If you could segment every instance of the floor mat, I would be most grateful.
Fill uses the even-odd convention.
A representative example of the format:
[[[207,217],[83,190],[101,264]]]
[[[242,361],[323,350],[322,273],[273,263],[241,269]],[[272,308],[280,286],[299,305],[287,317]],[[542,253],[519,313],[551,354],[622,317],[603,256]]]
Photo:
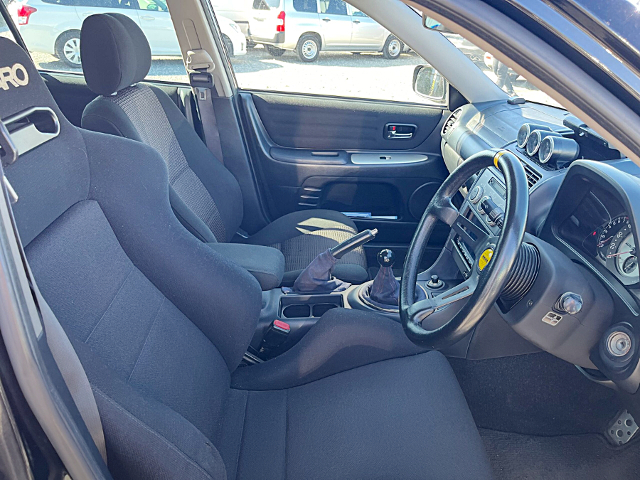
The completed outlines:
[[[595,434],[572,435],[549,437],[524,435],[479,429],[497,480],[525,480],[536,479],[555,480],[578,479],[582,480],[635,479],[640,478],[640,439],[635,439],[623,448],[611,447],[603,436]]]
[[[609,422],[623,406],[614,391],[592,382],[583,376],[574,366],[547,353],[537,353],[519,356],[476,361],[449,359],[457,376],[478,427],[505,432],[545,436],[572,435],[603,432]]]

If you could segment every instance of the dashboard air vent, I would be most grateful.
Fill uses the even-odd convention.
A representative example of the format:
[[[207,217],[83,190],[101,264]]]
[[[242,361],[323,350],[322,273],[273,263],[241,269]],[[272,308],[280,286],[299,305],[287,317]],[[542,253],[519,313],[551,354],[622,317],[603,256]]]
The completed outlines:
[[[462,111],[460,108],[451,113],[451,114],[447,119],[443,125],[441,135],[443,136],[447,134],[451,129],[454,125],[458,119]]]
[[[524,168],[527,179],[529,190],[531,190],[536,183],[541,179],[542,175],[533,168],[523,161],[521,159],[521,162]]]

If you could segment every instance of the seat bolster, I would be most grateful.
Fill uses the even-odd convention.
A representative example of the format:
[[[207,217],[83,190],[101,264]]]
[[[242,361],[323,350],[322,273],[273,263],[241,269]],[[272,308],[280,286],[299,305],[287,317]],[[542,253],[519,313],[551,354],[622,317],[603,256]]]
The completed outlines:
[[[138,131],[127,115],[120,106],[102,96],[99,96],[86,106],[83,112],[81,122],[82,128],[93,131],[127,138],[138,141],[142,141]]]
[[[243,196],[238,181],[228,168],[218,159],[211,152],[174,102],[164,91],[154,86],[150,86],[151,91],[155,94],[162,107],[189,166],[200,180],[214,201],[225,226],[226,238],[216,238],[220,242],[229,242],[241,224],[243,216]]]
[[[271,360],[248,368],[237,369],[232,376],[232,388],[251,390],[266,390],[290,388],[308,383],[350,369],[392,358],[412,355],[426,351],[408,340],[400,323],[376,313],[345,309],[333,309],[326,313],[296,345],[286,352]]]
[[[175,215],[183,226],[197,238],[201,241],[207,243],[216,243],[217,240],[209,228],[184,202],[171,186],[170,189],[170,203]]]
[[[109,469],[115,478],[124,479],[157,478],[184,478],[208,480],[227,479],[225,465],[219,452],[209,439],[189,421],[172,409],[140,393],[125,382],[114,375],[95,355],[86,344],[72,339],[73,345],[87,374],[97,403],[107,442],[107,460]]]
[[[257,280],[245,270],[212,250],[189,233],[173,214],[169,202],[169,190],[166,167],[160,155],[152,148],[141,143],[81,130],[89,153],[92,180],[91,195],[100,205],[122,248],[137,268],[215,344],[232,372],[239,363],[255,331],[261,307],[261,290]]]

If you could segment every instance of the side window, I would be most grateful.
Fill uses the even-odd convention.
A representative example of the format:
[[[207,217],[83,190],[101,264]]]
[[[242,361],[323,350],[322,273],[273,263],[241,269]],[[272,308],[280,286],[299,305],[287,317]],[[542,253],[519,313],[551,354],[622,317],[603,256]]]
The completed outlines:
[[[254,0],[252,8],[256,10],[269,10],[272,8],[276,8],[279,6],[280,0]]]
[[[342,0],[319,0],[320,8],[320,14],[348,15],[346,3]]]
[[[168,12],[168,8],[165,2],[161,0],[138,0],[139,10],[146,10],[164,12]]]
[[[241,0],[210,0],[225,40],[233,43],[231,63],[238,86],[243,89],[394,101],[421,104],[437,104],[436,100],[431,100],[413,92],[413,76],[415,67],[426,62],[382,26],[342,0]],[[241,27],[242,35],[231,34],[231,28],[225,29],[224,17]],[[241,46],[243,42],[248,46],[243,50]]]
[[[15,39],[7,23],[2,15],[0,15],[0,37],[3,37],[15,42]],[[11,0],[2,0],[7,8],[9,15],[13,17],[18,16],[14,13],[19,7],[19,5],[16,5],[17,2],[11,2]]]
[[[317,0],[293,0],[293,7],[295,11],[305,13],[317,13],[318,11]]]
[[[167,7],[166,0],[23,0],[12,2],[20,6],[12,16],[19,29],[37,67],[43,70],[82,74],[82,60],[80,56],[80,35],[83,19],[90,15],[116,12],[127,16],[140,26],[150,45],[152,54],[152,65],[147,78],[173,82],[188,83],[180,48]]]

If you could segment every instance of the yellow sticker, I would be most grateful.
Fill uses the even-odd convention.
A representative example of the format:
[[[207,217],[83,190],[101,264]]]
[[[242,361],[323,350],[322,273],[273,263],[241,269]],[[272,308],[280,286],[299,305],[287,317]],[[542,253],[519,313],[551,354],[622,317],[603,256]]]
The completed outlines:
[[[494,253],[493,249],[489,248],[488,247],[481,255],[479,259],[478,266],[479,270],[482,271],[487,265],[491,259]]]
[[[502,151],[497,152],[495,156],[494,157],[494,164],[496,168],[499,168],[498,161],[500,157],[506,153],[508,153],[504,150],[500,150]]]

